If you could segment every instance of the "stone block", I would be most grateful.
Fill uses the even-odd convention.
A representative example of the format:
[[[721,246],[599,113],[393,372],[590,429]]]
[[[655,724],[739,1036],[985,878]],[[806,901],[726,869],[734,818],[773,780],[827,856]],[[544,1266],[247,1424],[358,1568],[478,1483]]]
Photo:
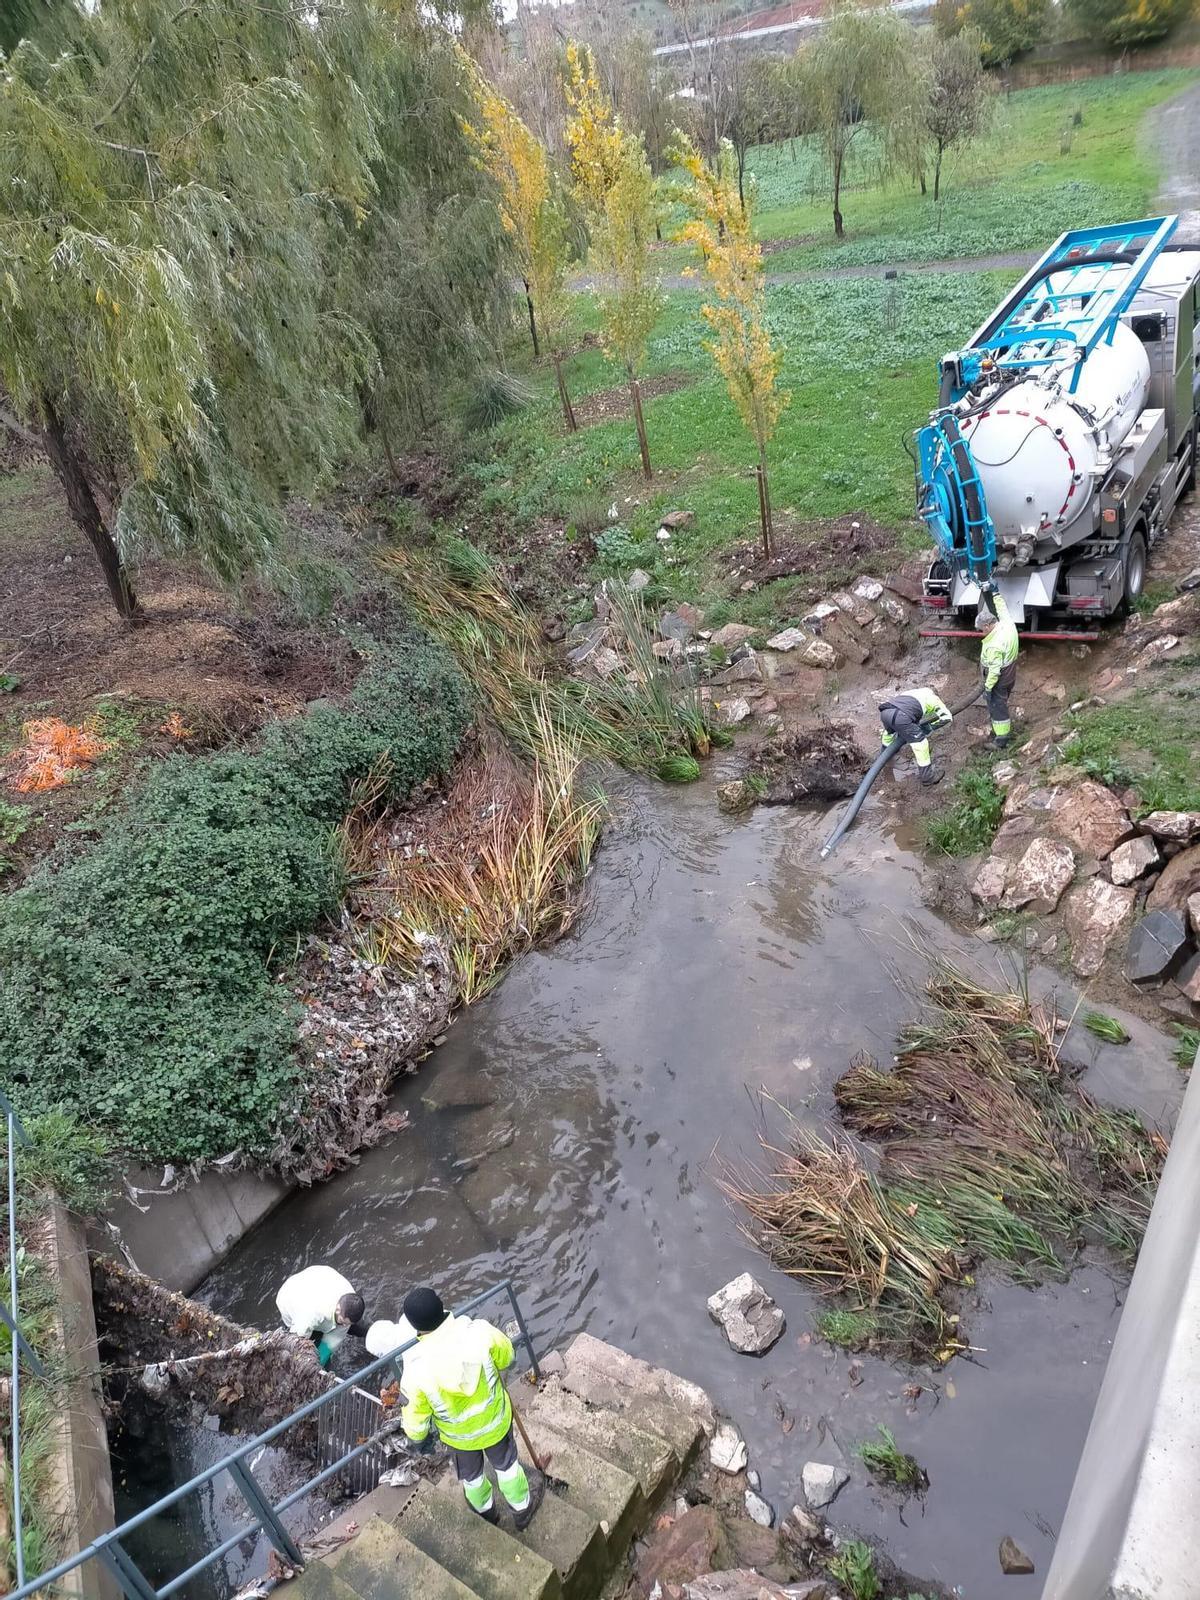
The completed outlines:
[[[1159,982],[1171,976],[1184,961],[1188,947],[1188,931],[1182,914],[1155,909],[1142,917],[1131,932],[1126,958],[1126,976],[1136,984]]]

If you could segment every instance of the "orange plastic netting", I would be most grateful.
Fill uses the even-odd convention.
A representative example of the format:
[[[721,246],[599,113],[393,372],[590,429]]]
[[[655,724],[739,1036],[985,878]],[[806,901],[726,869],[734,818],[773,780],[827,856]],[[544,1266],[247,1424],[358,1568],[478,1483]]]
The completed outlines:
[[[71,726],[55,716],[25,722],[22,729],[24,743],[17,753],[18,770],[12,785],[19,792],[33,792],[54,789],[70,781],[75,774],[87,767],[110,748],[111,742],[101,737],[89,722]]]

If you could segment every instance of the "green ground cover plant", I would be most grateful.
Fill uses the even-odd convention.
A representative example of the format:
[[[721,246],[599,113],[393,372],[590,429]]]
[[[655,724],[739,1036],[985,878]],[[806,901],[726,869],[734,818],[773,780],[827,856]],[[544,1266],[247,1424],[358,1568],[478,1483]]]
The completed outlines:
[[[270,724],[257,750],[167,758],[102,822],[98,837],[72,858],[45,865],[0,904],[0,1052],[6,1085],[27,1118],[58,1110],[76,1113],[132,1154],[179,1161],[213,1158],[233,1150],[264,1155],[280,1118],[313,1088],[293,1048],[297,1008],[274,976],[304,935],[337,909],[344,873],[335,834],[355,783],[387,763],[389,793],[398,799],[448,768],[473,711],[469,687],[447,653],[422,633],[410,632],[377,649],[344,706],[317,706],[305,716]]]

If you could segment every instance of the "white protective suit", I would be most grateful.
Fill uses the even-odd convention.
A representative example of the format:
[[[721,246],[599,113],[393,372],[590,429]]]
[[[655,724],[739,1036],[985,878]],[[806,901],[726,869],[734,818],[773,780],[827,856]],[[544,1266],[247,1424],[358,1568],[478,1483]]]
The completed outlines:
[[[280,1317],[287,1331],[302,1337],[310,1337],[319,1332],[330,1351],[335,1350],[345,1338],[348,1328],[336,1324],[336,1305],[343,1295],[354,1293],[353,1285],[341,1274],[328,1265],[313,1265],[289,1277],[277,1292],[276,1303]]]

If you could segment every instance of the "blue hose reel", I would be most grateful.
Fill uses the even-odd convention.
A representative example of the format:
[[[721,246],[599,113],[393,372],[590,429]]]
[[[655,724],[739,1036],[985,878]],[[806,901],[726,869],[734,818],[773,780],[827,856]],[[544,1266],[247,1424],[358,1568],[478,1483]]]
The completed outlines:
[[[986,506],[983,487],[972,455],[953,412],[941,413],[917,433],[919,473],[919,512],[948,566],[981,586],[992,574],[996,559],[995,528]]]

